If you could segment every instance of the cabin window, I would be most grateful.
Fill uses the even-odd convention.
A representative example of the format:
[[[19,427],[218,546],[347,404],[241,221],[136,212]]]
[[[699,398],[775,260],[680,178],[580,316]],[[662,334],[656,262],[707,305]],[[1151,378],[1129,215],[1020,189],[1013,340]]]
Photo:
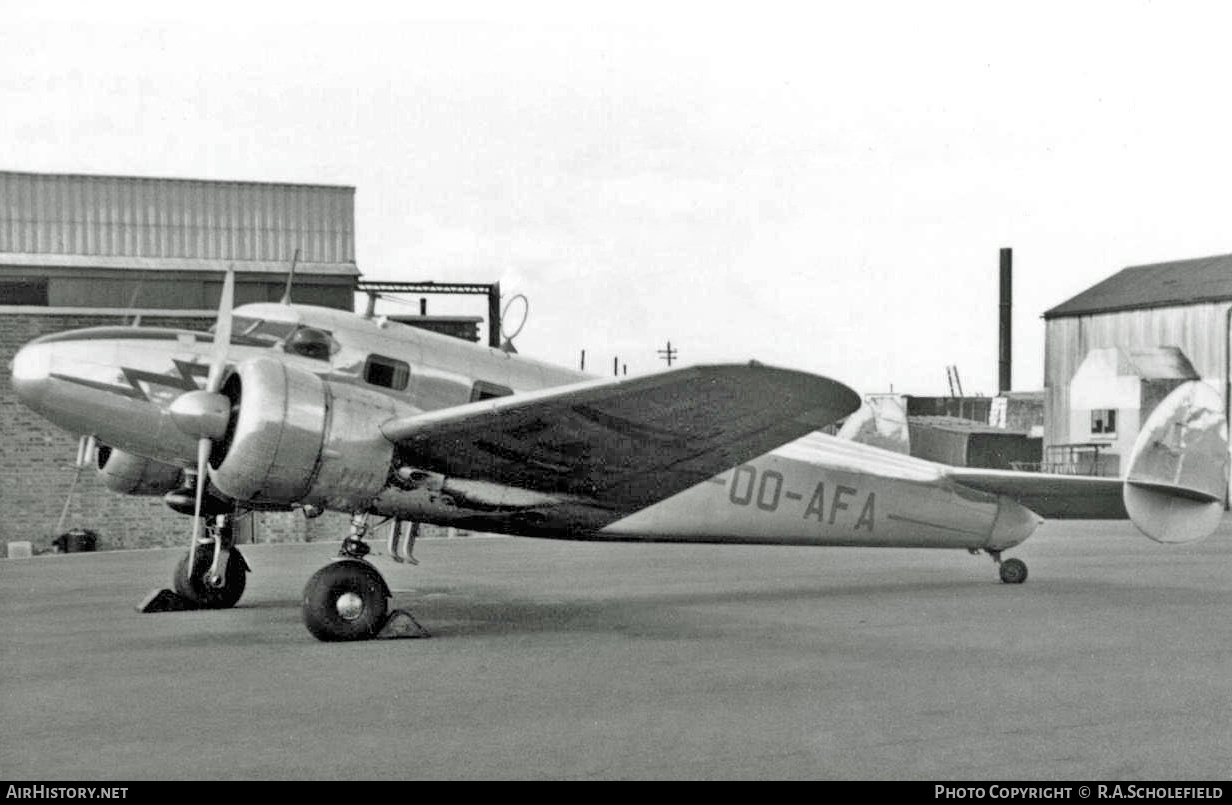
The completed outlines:
[[[471,394],[470,401],[473,402],[488,399],[513,395],[513,390],[507,387],[485,381],[479,380],[474,383]]]
[[[370,384],[399,391],[407,388],[410,375],[410,367],[406,362],[378,355],[370,355],[367,360],[364,369],[364,379]]]
[[[1091,411],[1091,431],[1092,435],[1099,435],[1114,436],[1116,433],[1116,409],[1099,409]]]

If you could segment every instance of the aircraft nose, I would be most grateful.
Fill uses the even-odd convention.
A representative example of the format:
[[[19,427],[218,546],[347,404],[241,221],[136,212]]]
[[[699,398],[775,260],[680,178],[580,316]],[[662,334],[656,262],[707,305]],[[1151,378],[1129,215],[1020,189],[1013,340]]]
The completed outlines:
[[[29,407],[36,408],[41,400],[47,388],[50,377],[50,345],[39,343],[30,343],[19,349],[10,364],[12,386],[18,398]]]

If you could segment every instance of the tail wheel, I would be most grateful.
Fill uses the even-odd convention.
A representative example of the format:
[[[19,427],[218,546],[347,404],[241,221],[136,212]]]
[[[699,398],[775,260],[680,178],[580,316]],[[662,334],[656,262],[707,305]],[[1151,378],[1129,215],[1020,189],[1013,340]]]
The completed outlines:
[[[247,565],[241,553],[231,547],[222,586],[211,585],[207,579],[213,560],[214,548],[212,544],[197,545],[191,576],[188,570],[189,561],[187,554],[178,562],[173,575],[173,588],[180,595],[204,609],[221,609],[234,607],[242,596],[246,585]]]
[[[1026,564],[1022,561],[1016,558],[1012,558],[1003,561],[1000,565],[1000,577],[1003,582],[1009,584],[1021,584],[1026,580],[1028,573]]]
[[[367,562],[353,559],[344,559],[330,564],[317,571],[309,580],[304,591],[302,610],[305,625],[316,638],[323,641],[344,641],[368,639],[375,636],[387,620],[389,591],[378,571]]]

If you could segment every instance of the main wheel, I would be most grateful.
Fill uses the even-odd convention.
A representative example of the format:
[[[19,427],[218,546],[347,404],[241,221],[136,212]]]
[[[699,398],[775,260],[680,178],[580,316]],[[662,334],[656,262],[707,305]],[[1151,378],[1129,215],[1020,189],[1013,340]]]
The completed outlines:
[[[231,548],[223,584],[220,588],[210,584],[206,579],[213,561],[214,547],[211,543],[197,546],[192,575],[188,575],[188,558],[186,554],[177,564],[173,576],[173,586],[175,591],[201,608],[210,609],[232,608],[240,599],[246,587],[247,565],[241,553],[235,548]]]
[[[302,606],[303,619],[308,630],[318,639],[324,641],[344,641],[368,639],[376,635],[386,621],[388,609],[388,589],[378,571],[366,561],[348,559],[333,562],[317,571],[310,579],[305,587]]]
[[[1026,580],[1028,573],[1026,564],[1022,561],[1016,558],[1012,558],[1003,561],[1000,566],[1000,577],[1003,582],[1009,584],[1021,584]]]

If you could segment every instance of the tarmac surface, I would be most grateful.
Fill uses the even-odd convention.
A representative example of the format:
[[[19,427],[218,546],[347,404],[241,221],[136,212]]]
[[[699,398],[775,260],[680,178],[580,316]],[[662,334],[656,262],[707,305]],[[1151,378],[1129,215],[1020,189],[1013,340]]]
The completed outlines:
[[[239,607],[226,611],[141,615],[133,607],[152,588],[166,582],[180,551],[162,550],[60,555],[0,561],[0,778],[36,780],[550,778],[816,778],[938,780],[1113,780],[1229,779],[1232,770],[1232,518],[1214,536],[1190,546],[1157,546],[1126,523],[1048,523],[1013,554],[1027,561],[1031,576],[1023,586],[1003,585],[990,558],[953,551],[599,544],[479,537],[420,541],[417,568],[375,558],[395,591],[394,605],[411,610],[432,638],[320,644],[303,628],[298,607],[303,584],[337,549],[332,543],[242,546],[255,570]]]

